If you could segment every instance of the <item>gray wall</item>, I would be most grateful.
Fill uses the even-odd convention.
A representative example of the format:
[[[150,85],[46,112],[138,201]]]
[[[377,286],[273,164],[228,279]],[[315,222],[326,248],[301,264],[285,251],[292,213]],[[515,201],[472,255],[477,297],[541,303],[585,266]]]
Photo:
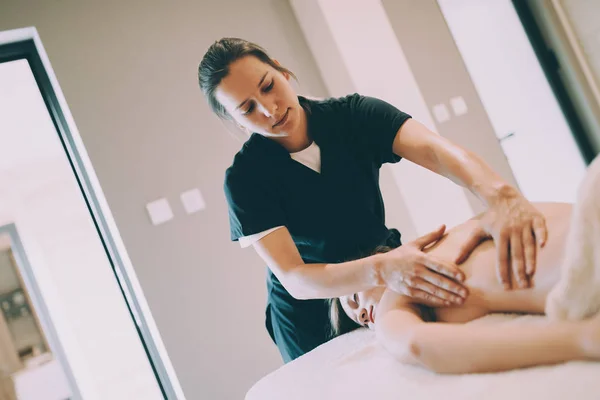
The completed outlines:
[[[298,75],[302,93],[324,97],[325,88],[287,1],[268,0],[203,2],[199,1],[166,2],[141,0],[90,2],[67,0],[34,3],[0,0],[0,31],[34,25],[38,30],[98,176],[184,391],[188,399],[240,399],[255,381],[281,364],[279,355],[264,330],[265,266],[251,249],[243,250],[228,241],[229,234],[225,200],[222,192],[223,172],[241,145],[210,112],[197,87],[196,69],[203,53],[212,42],[222,36],[239,36],[258,42]],[[164,225],[153,228],[146,215],[145,203],[166,196],[174,207],[175,219]],[[187,217],[178,201],[179,193],[194,187],[200,187],[208,206],[205,211]]]
[[[430,110],[437,104],[444,103],[450,111],[450,99],[456,96],[462,96],[469,108],[468,114],[460,117],[454,117],[443,123],[436,124],[439,134],[475,152],[506,180],[515,186],[517,184],[485,110],[446,22],[436,0],[383,0],[383,4],[393,29],[403,50],[423,96]],[[469,202],[478,213],[484,210],[483,203],[468,191]]]

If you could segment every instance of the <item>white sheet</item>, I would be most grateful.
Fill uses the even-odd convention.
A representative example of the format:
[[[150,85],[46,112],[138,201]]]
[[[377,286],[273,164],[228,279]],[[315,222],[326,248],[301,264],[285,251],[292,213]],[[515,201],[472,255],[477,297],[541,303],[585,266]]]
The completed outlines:
[[[331,341],[271,373],[255,384],[246,395],[246,400],[291,400],[298,399],[323,400],[327,399],[360,400],[374,399],[381,400],[403,399],[412,400],[514,400],[523,399],[566,400],[600,400],[600,363],[588,362],[577,362],[491,374],[453,375],[438,375],[420,368],[403,365],[394,360],[378,344],[372,331],[361,329]],[[469,324],[543,324],[548,322],[544,317],[536,316],[489,315]]]

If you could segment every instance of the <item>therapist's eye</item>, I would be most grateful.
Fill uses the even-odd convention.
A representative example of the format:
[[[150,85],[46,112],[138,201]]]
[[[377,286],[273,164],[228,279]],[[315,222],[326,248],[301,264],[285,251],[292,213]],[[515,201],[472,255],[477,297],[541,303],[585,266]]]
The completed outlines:
[[[263,88],[263,92],[267,93],[271,91],[274,86],[274,80],[272,80],[270,84],[267,86]]]
[[[254,109],[254,105],[252,102],[247,109],[243,112],[243,115],[249,115]]]

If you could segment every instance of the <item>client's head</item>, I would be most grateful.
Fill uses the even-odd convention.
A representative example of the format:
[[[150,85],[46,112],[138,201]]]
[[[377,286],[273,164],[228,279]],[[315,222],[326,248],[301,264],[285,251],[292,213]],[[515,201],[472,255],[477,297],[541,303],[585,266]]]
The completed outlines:
[[[330,303],[330,318],[332,329],[335,334],[339,334],[360,326],[367,327],[373,330],[376,317],[376,312],[378,304],[385,290],[385,287],[377,287],[349,296],[343,296],[339,298],[332,299]]]
[[[368,290],[356,293],[355,294],[332,299],[329,300],[329,311],[332,333],[336,335],[350,331],[361,326],[373,329],[375,325],[377,307],[386,287],[376,287]],[[385,247],[379,247],[374,253],[384,253],[392,249]]]

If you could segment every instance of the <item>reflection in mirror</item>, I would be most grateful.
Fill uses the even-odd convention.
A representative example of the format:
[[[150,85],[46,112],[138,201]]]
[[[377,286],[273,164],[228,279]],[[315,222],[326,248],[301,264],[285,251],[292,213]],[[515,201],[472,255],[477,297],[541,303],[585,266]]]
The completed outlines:
[[[21,269],[15,259],[25,260],[24,254],[15,257],[16,248],[12,244],[11,236],[5,232],[0,232],[0,374],[0,399],[5,400],[20,399],[43,400],[52,398],[61,399],[66,399],[72,396],[67,377],[62,366],[51,350],[45,333],[40,322],[39,311],[35,309],[30,294],[25,285]]]

